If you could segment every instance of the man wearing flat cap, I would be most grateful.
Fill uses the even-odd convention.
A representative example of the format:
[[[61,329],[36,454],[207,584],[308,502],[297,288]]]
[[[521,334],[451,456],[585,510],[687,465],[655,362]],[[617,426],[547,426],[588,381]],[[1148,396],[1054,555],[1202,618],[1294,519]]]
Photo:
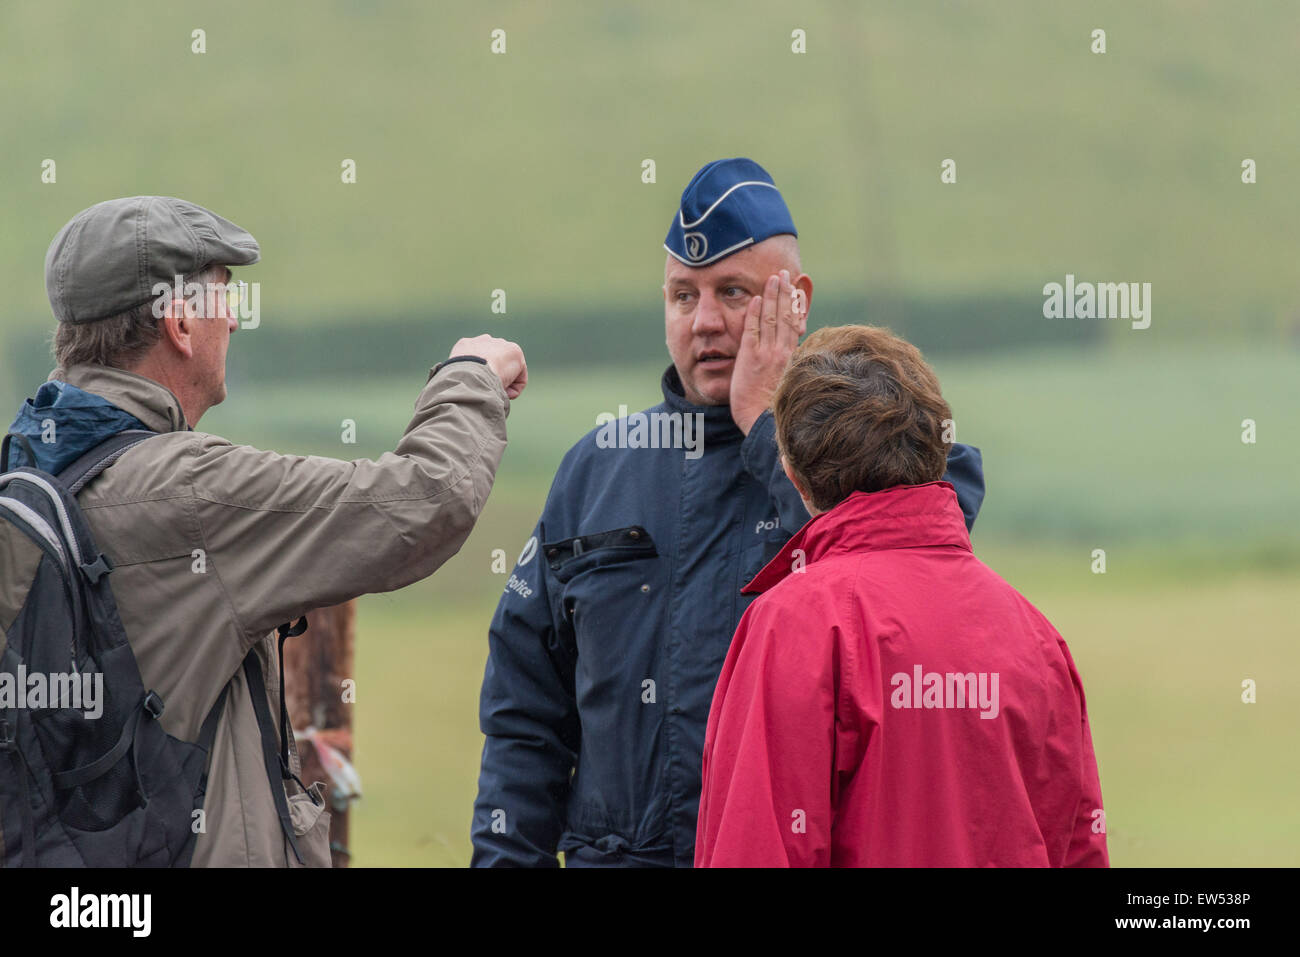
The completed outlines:
[[[191,862],[195,866],[329,866],[328,819],[319,785],[303,787],[291,733],[269,717],[281,711],[276,629],[314,609],[405,586],[430,575],[462,546],[489,494],[504,447],[509,403],[527,383],[523,354],[516,344],[488,336],[460,340],[419,391],[412,420],[394,451],[374,460],[342,461],[261,451],[194,430],[206,410],[225,399],[225,353],[238,321],[221,289],[232,280],[230,268],[258,262],[260,246],[247,231],[202,207],[171,197],[139,196],[100,203],[79,213],[56,235],[46,258],[46,287],[58,325],[54,345],[57,368],[22,408],[9,431],[26,438],[11,445],[5,469],[28,465],[57,474],[89,450],[130,429],[151,432],[82,490],[78,498],[99,549],[111,560],[111,589],[144,685],[166,703],[157,717],[169,735],[196,742],[208,716],[215,720],[202,819]],[[5,855],[15,852],[19,830],[6,828]]]
[[[740,591],[810,517],[780,464],[770,404],[773,392],[806,326],[814,284],[801,269],[795,224],[771,176],[753,160],[738,158],[709,162],[688,183],[665,239],[664,310],[670,364],[662,378],[663,403],[590,432],[564,456],[536,529],[524,547],[492,621],[479,716],[485,742],[472,828],[475,866],[558,866],[557,852],[564,852],[566,866],[692,866],[704,738],[713,691],[734,631],[751,598]],[[944,478],[955,486],[968,527],[973,522],[984,493],[979,450],[954,444]]]

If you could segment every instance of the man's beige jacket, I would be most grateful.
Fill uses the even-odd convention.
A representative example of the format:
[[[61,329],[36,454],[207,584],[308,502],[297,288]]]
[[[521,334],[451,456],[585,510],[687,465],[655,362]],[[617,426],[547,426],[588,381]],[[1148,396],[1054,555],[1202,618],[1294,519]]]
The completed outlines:
[[[344,461],[262,451],[189,429],[175,395],[149,378],[95,365],[56,370],[50,377],[99,395],[161,434],[136,445],[78,496],[99,548],[113,561],[112,590],[145,686],[162,696],[166,708],[160,719],[167,732],[185,741],[196,741],[204,718],[226,685],[229,689],[213,747],[203,830],[197,837],[193,866],[298,866],[282,834],[266,771],[259,730],[241,664],[250,649],[258,650],[272,715],[280,715],[275,627],[313,610],[371,593],[394,590],[427,577],[463,546],[488,496],[506,441],[507,396],[497,376],[481,363],[465,361],[449,364],[431,376],[417,399],[414,416],[395,451],[373,460]],[[288,802],[300,850],[308,866],[329,866],[328,811],[290,781]],[[291,750],[291,765],[299,773],[298,751]]]

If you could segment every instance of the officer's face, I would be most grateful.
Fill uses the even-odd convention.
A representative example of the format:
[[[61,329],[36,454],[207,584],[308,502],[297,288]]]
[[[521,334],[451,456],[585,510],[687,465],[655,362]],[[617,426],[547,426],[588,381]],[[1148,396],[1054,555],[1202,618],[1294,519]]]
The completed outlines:
[[[735,360],[742,338],[746,310],[752,296],[762,296],[766,279],[783,268],[791,270],[793,276],[800,275],[797,266],[790,261],[790,237],[776,236],[744,249],[704,267],[688,267],[668,254],[664,288],[666,337],[669,353],[682,381],[687,400],[699,405],[728,405]]]

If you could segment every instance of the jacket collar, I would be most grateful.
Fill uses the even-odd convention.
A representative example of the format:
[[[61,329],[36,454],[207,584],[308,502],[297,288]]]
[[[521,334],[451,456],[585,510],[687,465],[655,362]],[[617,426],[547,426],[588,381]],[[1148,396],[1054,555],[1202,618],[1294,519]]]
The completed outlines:
[[[65,369],[57,367],[50,375],[47,381],[62,381],[88,392],[101,396],[113,405],[134,416],[150,430],[161,433],[190,430],[178,400],[170,390],[153,380],[125,370],[92,364],[78,364]]]
[[[661,387],[666,405],[671,411],[686,414],[703,414],[705,445],[706,452],[710,443],[715,443],[724,439],[743,439],[743,435],[731,416],[729,405],[719,405],[705,406],[692,404],[686,399],[683,386],[675,366],[670,365],[662,376]]]
[[[742,593],[759,593],[774,586],[793,572],[795,550],[803,550],[801,568],[826,557],[860,552],[943,545],[955,546],[971,551],[969,536],[953,485],[944,480],[915,486],[898,486],[872,493],[855,492],[833,508],[811,519],[791,538],[777,555],[742,589]]]

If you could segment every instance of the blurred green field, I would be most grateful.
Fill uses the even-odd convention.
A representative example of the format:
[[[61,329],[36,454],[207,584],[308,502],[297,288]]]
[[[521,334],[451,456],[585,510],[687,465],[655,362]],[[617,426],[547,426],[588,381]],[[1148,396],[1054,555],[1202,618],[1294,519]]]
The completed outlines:
[[[1300,519],[1297,515],[1295,423],[1300,417],[1300,351],[1240,346],[1211,350],[1182,347],[1152,348],[1141,354],[1092,350],[1024,352],[965,360],[942,358],[934,362],[955,419],[958,440],[980,447],[989,465],[989,497],[979,522],[980,535],[997,539],[1078,543],[1105,548],[1112,542],[1172,541],[1192,552],[1225,555],[1244,547],[1264,557],[1291,560],[1300,548]],[[377,455],[391,448],[408,422],[414,399],[427,376],[427,366],[413,361],[409,376],[331,383],[328,390],[310,389],[297,381],[279,386],[241,379],[239,350],[252,341],[232,340],[230,399],[207,414],[201,428],[267,448],[348,458]],[[523,510],[498,544],[517,555],[563,453],[594,425],[599,412],[643,408],[660,400],[659,378],[669,360],[632,365],[599,364],[581,369],[530,364],[530,389],[509,413],[510,440],[491,505],[504,501]],[[450,345],[429,335],[427,363],[437,362]],[[343,419],[356,421],[356,445],[341,444]],[[1257,443],[1243,444],[1241,422],[1256,420]]]
[[[1300,7],[1277,0],[1238,5],[1197,0],[979,3],[848,2],[700,4],[691,1],[435,4],[415,2],[228,3],[217,9],[146,0],[128,5],[0,3],[0,218],[23,228],[0,230],[0,278],[7,293],[0,334],[48,319],[40,265],[52,235],[78,209],[112,196],[158,193],[188,196],[252,230],[265,258],[239,276],[265,285],[264,309],[280,323],[353,325],[393,313],[443,320],[470,315],[490,320],[490,290],[507,288],[512,318],[557,306],[591,312],[651,301],[662,240],[681,188],[704,161],[749,154],[769,167],[791,204],[810,272],[843,292],[885,297],[887,307],[916,294],[966,297],[992,291],[1039,296],[1042,285],[1071,271],[1091,278],[1152,281],[1156,291],[1154,329],[1173,337],[1282,332],[1300,307],[1291,273],[1300,194],[1288,165],[1300,151],[1294,80]],[[507,55],[489,55],[492,29],[507,30]],[[1240,184],[1242,158],[1257,160],[1258,184]],[[1107,29],[1108,53],[1089,52],[1091,30]],[[943,158],[957,160],[957,184],[938,182]],[[357,161],[357,184],[340,184],[342,159]],[[792,30],[806,30],[807,54],[790,53]],[[45,158],[57,160],[58,184],[40,182]],[[193,29],[207,30],[207,54],[191,53]],[[657,182],[643,185],[641,162],[656,161]]]
[[[974,538],[977,553],[1042,609],[1067,639],[1086,683],[1115,865],[1300,865],[1300,826],[1293,809],[1300,786],[1300,675],[1297,671],[1300,549],[1292,423],[1300,416],[1300,357],[1271,350],[1218,353],[1181,349],[1140,360],[1127,354],[1023,355],[1003,359],[937,363],[962,439],[983,448],[989,492]],[[602,410],[653,404],[665,362],[573,374],[533,367],[531,386],[510,412],[510,443],[491,498],[467,546],[433,578],[394,595],[363,598],[358,617],[357,761],[367,794],[355,813],[354,853],[357,865],[465,865],[481,740],[477,727],[477,696],[486,657],[486,630],[504,579],[491,572],[492,551],[501,548],[512,561],[532,527],[559,459]],[[305,395],[296,387],[234,382],[230,399],[201,423],[204,428],[252,444],[345,457],[376,455],[395,444],[425,373],[417,368],[407,382],[350,382],[325,395]],[[340,445],[341,419],[357,420],[358,446]],[[1258,420],[1258,444],[1241,443],[1241,418]],[[1258,704],[1241,704],[1241,680],[1258,682]],[[1107,574],[1090,572],[1092,548],[1107,550]]]
[[[1211,0],[977,3],[972,0],[711,4],[675,0],[455,3],[352,0],[205,7],[148,0],[118,5],[50,1],[0,4],[0,399],[5,414],[45,378],[51,320],[41,273],[48,242],[75,211],[113,196],[170,193],[208,206],[256,234],[264,259],[238,276],[262,286],[263,325],[231,341],[228,401],[205,416],[201,428],[259,447],[348,458],[377,456],[397,443],[427,372],[459,336],[490,332],[522,343],[532,383],[509,417],[510,443],[491,498],[468,545],[432,579],[393,595],[363,598],[358,616],[357,762],[366,783],[352,841],[357,865],[465,865],[479,751],[477,704],[489,621],[504,580],[490,569],[495,549],[513,559],[529,534],[561,456],[602,412],[653,405],[664,366],[660,244],[684,184],[709,159],[748,154],[773,172],[798,226],[804,267],[817,282],[811,321],[887,324],[926,348],[956,415],[958,439],[983,449],[989,494],[974,534],[975,550],[1050,616],[1070,643],[1087,685],[1116,865],[1300,864],[1298,708],[1300,321],[1294,224],[1300,219],[1296,68],[1300,5],[1274,0],[1243,6]],[[1152,282],[1152,325],[1042,319],[1042,286],[1069,273],[1082,280]],[[494,28],[508,31],[508,55],[487,52]],[[1239,702],[1242,679],[1258,681],[1258,704]],[[1088,52],[1092,29],[1107,30],[1107,54]],[[792,30],[806,30],[807,55],[790,53]],[[957,161],[957,183],[939,183],[943,159]],[[340,183],[342,159],[357,161],[357,183]],[[509,292],[506,316],[489,309],[496,288]],[[1240,182],[1245,157],[1258,163],[1258,183]],[[191,53],[193,29],[206,29],[207,54]],[[1096,548],[1106,550],[1107,574],[1089,571]],[[1257,443],[1242,444],[1242,420],[1256,421]],[[343,419],[356,422],[356,445],[341,443]],[[57,161],[57,183],[40,182],[45,159]],[[655,160],[656,182],[641,182],[643,160]]]

